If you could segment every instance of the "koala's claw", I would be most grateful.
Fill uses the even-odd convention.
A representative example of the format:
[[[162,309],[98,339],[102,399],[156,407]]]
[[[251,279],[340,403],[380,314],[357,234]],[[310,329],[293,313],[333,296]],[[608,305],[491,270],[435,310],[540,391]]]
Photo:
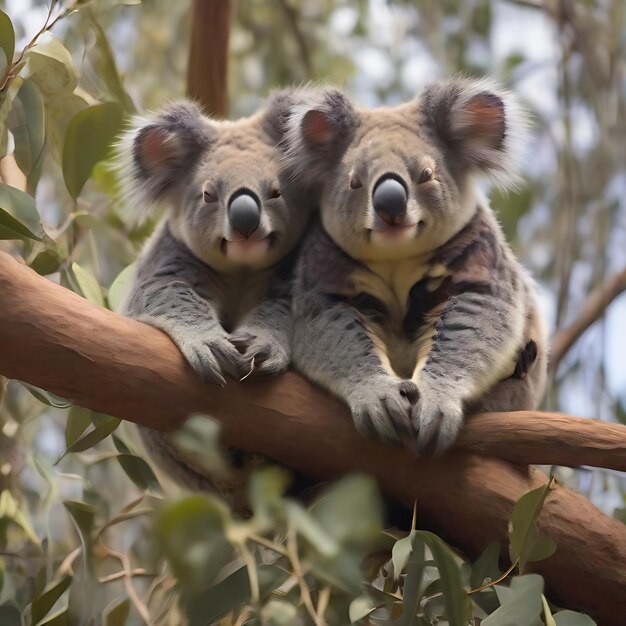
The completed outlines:
[[[242,356],[244,361],[247,365],[247,372],[244,378],[254,372],[263,376],[274,376],[286,370],[290,364],[291,354],[284,342],[277,340],[275,336],[267,330],[261,329],[247,330],[243,328],[235,331],[229,336],[229,340]]]
[[[436,394],[430,392],[425,387],[421,391],[421,396],[414,417],[414,425],[417,432],[417,453],[422,454],[431,454],[435,456],[440,455],[453,445],[463,424],[463,407],[461,401],[457,401],[444,393]]]
[[[199,332],[197,336],[188,341],[177,342],[181,351],[194,370],[208,382],[218,384],[222,386],[226,384],[226,375],[237,380],[245,368],[243,360],[236,348],[229,342],[225,331],[220,332],[213,329],[205,333]]]
[[[377,436],[385,442],[394,445],[406,444],[407,440],[414,440],[414,432],[411,418],[419,395],[417,388],[412,381],[397,380],[390,377],[389,379],[381,379],[370,381],[354,390],[348,402],[356,428],[365,437]]]

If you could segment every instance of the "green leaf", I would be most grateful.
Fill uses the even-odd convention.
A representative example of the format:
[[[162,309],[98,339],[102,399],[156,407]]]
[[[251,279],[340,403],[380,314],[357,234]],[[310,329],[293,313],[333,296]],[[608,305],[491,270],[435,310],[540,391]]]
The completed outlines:
[[[80,539],[83,551],[83,555],[85,562],[89,565],[90,561],[92,538],[92,533],[95,520],[96,508],[86,502],[66,500],[63,504],[75,527]]]
[[[220,477],[229,477],[229,466],[222,452],[219,441],[221,429],[220,423],[209,417],[202,415],[191,415],[173,435],[173,440],[176,446],[183,456],[208,473]]]
[[[64,399],[57,395],[37,387],[21,381],[22,386],[26,388],[30,393],[42,403],[52,407],[65,409],[72,406],[72,402]]]
[[[130,600],[127,598],[113,600],[104,610],[102,617],[104,626],[125,626],[130,610]]]
[[[8,519],[21,528],[24,533],[33,544],[39,546],[39,541],[25,513],[21,509],[19,504],[14,498],[10,491],[6,489],[0,492],[0,519]]]
[[[3,80],[6,75],[8,70],[12,64],[15,45],[15,36],[13,26],[10,18],[4,11],[0,11],[0,48],[4,55],[4,59],[0,54],[0,76]]]
[[[159,497],[163,497],[163,491],[159,482],[153,471],[145,460],[138,456],[131,454],[122,453],[117,456],[117,460],[124,471],[131,480],[140,490],[151,495]]]
[[[512,516],[511,529],[509,534],[511,549],[514,559],[519,559],[519,572],[523,572],[528,561],[534,561],[546,558],[552,554],[556,548],[554,542],[549,538],[539,536],[536,523],[543,504],[553,482],[549,481],[546,485],[531,491],[519,498],[514,507]]]
[[[66,447],[68,447],[75,443],[80,436],[91,424],[91,412],[87,409],[74,405],[69,409],[65,430],[65,439]]]
[[[136,262],[129,265],[120,272],[109,288],[107,298],[110,310],[119,312],[131,289],[134,281],[136,270]]]
[[[446,609],[446,616],[450,626],[466,626],[468,612],[468,599],[462,581],[460,568],[452,551],[435,534],[425,531],[416,531],[429,548],[440,574],[441,585]]]
[[[48,613],[57,601],[69,586],[72,580],[72,576],[66,575],[58,581],[53,582],[46,586],[43,592],[33,601],[31,611],[31,619],[33,624],[40,622]]]
[[[204,626],[215,623],[234,609],[239,607],[249,601],[251,595],[248,572],[246,567],[242,567],[212,587],[197,594],[186,593],[183,597],[182,601],[190,626]],[[289,572],[273,565],[259,565],[257,569],[261,599],[265,598],[273,591],[282,585],[289,576]]]
[[[48,248],[37,254],[29,266],[39,274],[44,276],[56,272],[65,258],[60,254],[59,248],[57,246]]]
[[[500,550],[500,543],[494,542],[488,546],[477,560],[473,563],[471,568],[470,585],[473,590],[485,584],[487,580],[492,581],[498,579],[502,573],[499,567]]]
[[[63,608],[58,611],[49,617],[45,620],[39,623],[37,626],[68,626],[68,608]]]
[[[556,626],[596,626],[596,622],[586,615],[569,610],[565,610],[557,613],[553,616]]]
[[[359,475],[351,475],[343,478],[332,486],[328,491],[317,500],[311,508],[311,514],[327,532],[331,536],[339,543],[350,545],[363,545],[368,546],[381,534],[383,526],[382,505],[379,493],[375,481],[370,477]]]
[[[325,557],[336,557],[339,553],[339,546],[337,543],[308,511],[297,502],[289,501],[285,503],[285,509],[289,523],[296,529],[298,533],[308,541],[315,549],[319,554]]]
[[[290,476],[284,469],[275,466],[256,471],[251,475],[249,490],[251,507],[254,513],[254,519],[259,529],[269,529],[275,521],[277,514],[281,514],[284,509],[283,495],[290,481]]]
[[[0,184],[0,226],[4,226],[7,230],[5,235],[0,234],[1,239],[12,239],[26,237],[40,242],[45,233],[33,198],[28,194],[22,191],[4,184]]]
[[[8,122],[15,141],[14,156],[19,167],[27,176],[40,165],[43,154],[43,150],[45,142],[45,128],[44,124],[45,116],[44,104],[40,93],[32,81],[26,80],[22,85],[15,98]]]
[[[367,595],[362,595],[351,601],[349,608],[349,615],[350,623],[354,623],[368,616],[377,606],[377,602]]]
[[[98,75],[104,82],[111,96],[117,100],[124,108],[127,113],[136,113],[136,109],[130,97],[124,88],[122,79],[118,71],[114,55],[104,31],[97,19],[91,19],[91,26],[96,36],[96,49],[98,53],[97,57],[94,63],[94,68]]]
[[[421,600],[421,593],[420,593],[425,566],[425,543],[423,537],[415,531],[412,531],[413,538],[411,547],[411,551],[406,566],[406,574],[403,591],[403,600],[404,614],[400,622],[404,626],[412,626],[417,623],[415,620]]]
[[[544,583],[541,576],[534,574],[530,574],[512,578],[510,588],[495,586],[501,606],[484,620],[480,626],[541,626],[540,615],[542,611],[542,596]]]
[[[556,624],[553,617],[547,600],[542,593],[541,600],[542,598],[543,615],[545,626],[556,626]]]
[[[70,270],[68,270],[70,282],[78,288],[73,290],[75,290],[88,300],[93,303],[100,306],[104,306],[104,299],[100,285],[93,275],[76,263],[72,263]]]
[[[27,69],[24,75],[32,80],[45,96],[61,94],[68,94],[74,91],[77,85],[77,76],[70,53],[56,37],[47,31],[40,36],[36,43],[26,55],[27,63]]]
[[[20,612],[16,607],[12,605],[7,603],[0,606],[0,623],[3,626],[22,626],[22,622]]]
[[[93,429],[70,445],[56,462],[57,463],[69,453],[75,453],[84,451],[94,446],[107,437],[119,426],[120,420],[116,418],[110,418],[107,422],[97,425]]]
[[[109,102],[81,109],[69,123],[63,147],[63,173],[66,186],[71,196],[76,199],[88,179],[95,164],[99,161],[106,158],[110,144],[121,128],[123,110],[119,103]]]
[[[183,584],[193,589],[200,590],[213,582],[223,567],[233,559],[233,549],[226,539],[224,531],[224,525],[228,518],[228,509],[213,496],[205,494],[199,494],[184,499],[165,508],[160,516],[156,526],[156,531],[176,577]]]
[[[401,575],[407,563],[413,548],[413,541],[415,536],[415,532],[413,529],[407,536],[399,540],[393,545],[392,552],[392,561],[394,572],[394,577],[397,581]]]

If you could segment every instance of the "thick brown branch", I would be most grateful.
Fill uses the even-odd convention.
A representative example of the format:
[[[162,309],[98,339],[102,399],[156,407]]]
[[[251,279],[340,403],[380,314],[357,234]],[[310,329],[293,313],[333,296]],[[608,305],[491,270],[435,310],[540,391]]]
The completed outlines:
[[[555,333],[552,341],[550,365],[551,371],[555,372],[564,356],[583,333],[602,316],[609,305],[622,293],[626,290],[626,268],[610,278],[603,284],[590,294],[584,303],[577,318],[570,325]]]
[[[231,384],[224,388],[206,385],[194,375],[170,340],[160,331],[95,306],[63,288],[44,279],[5,254],[0,255],[0,374],[36,384],[93,409],[163,429],[175,428],[191,412],[209,413],[222,421],[226,444],[262,453],[315,479],[327,480],[350,471],[367,471],[376,477],[384,491],[410,507],[417,498],[421,524],[433,528],[474,556],[493,540],[505,538],[513,504],[524,492],[546,483],[543,473],[496,459],[472,455],[461,450],[435,461],[417,459],[407,452],[359,438],[343,405],[292,373],[273,381]],[[539,522],[541,530],[556,541],[557,553],[536,565],[554,596],[570,607],[578,607],[599,616],[602,624],[618,625],[626,611],[626,571],[618,564],[626,562],[626,526],[605,516],[583,497],[558,485],[547,498]],[[626,428],[552,414],[526,413],[476,416],[470,422],[462,439],[462,447],[526,461],[588,463],[624,467]],[[602,456],[619,461],[603,462]]]
[[[187,75],[187,86],[188,94],[202,105],[206,113],[221,118],[226,117],[228,112],[228,52],[231,16],[231,0],[194,0],[190,13],[191,23],[191,38],[189,51]]]

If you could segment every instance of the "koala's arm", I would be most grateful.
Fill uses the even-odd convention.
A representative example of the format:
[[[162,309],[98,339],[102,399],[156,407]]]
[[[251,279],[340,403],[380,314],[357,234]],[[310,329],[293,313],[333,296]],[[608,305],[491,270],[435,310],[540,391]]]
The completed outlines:
[[[419,364],[414,376],[420,392],[418,431],[418,449],[423,450],[435,437],[437,453],[449,447],[455,439],[462,424],[464,405],[476,400],[498,381],[513,374],[516,359],[524,347],[524,333],[529,296],[526,283],[506,245],[480,215],[463,232],[449,243],[441,256],[451,273],[440,288],[445,292],[445,297],[434,313],[425,317],[430,320],[431,344],[425,359]]]
[[[212,270],[193,255],[186,246],[175,238],[165,223],[154,236],[139,260],[134,285],[125,303],[123,312],[127,315],[161,329],[173,340],[195,371],[211,383],[226,384],[225,375],[240,377],[243,367],[242,358],[230,341],[220,322],[217,309],[211,295],[211,286],[215,279]]]
[[[231,333],[230,340],[241,353],[248,368],[267,376],[274,376],[286,370],[291,362],[291,343],[293,328],[293,319],[291,298],[293,258],[290,254],[288,258],[284,259],[269,280],[264,299],[256,306],[237,329]]]
[[[413,382],[400,379],[392,372],[365,313],[345,298],[343,286],[350,281],[349,276],[355,264],[328,237],[318,225],[305,240],[297,268],[293,304],[294,317],[293,360],[295,367],[308,378],[332,392],[349,405],[357,429],[367,437],[375,433],[389,443],[399,443],[412,428],[411,415],[417,399],[417,388]]]

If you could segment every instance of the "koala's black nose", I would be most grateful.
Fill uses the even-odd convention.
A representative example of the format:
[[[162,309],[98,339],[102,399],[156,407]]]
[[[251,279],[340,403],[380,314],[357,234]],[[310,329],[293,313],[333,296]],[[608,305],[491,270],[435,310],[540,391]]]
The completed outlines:
[[[407,193],[403,184],[393,177],[385,176],[380,179],[376,185],[373,192],[373,204],[376,212],[388,225],[399,225],[405,217],[407,205]]]
[[[260,204],[256,196],[247,190],[243,190],[234,194],[231,199],[229,206],[229,221],[233,230],[243,237],[248,238],[259,227],[261,214]]]

